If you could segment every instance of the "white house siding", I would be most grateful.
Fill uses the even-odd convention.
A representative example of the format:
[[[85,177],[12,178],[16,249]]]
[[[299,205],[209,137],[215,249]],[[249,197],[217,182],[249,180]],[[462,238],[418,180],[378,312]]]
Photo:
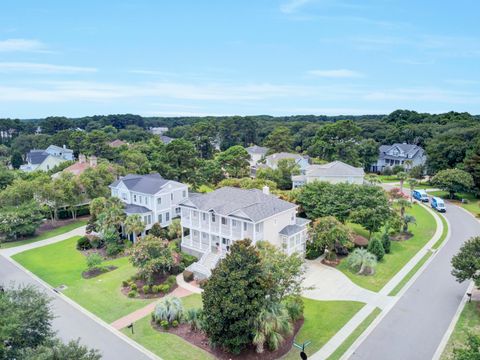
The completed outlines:
[[[293,209],[286,212],[278,214],[274,217],[266,219],[264,223],[263,239],[275,245],[280,248],[282,248],[282,242],[280,238],[279,233],[285,226],[295,224],[296,213],[296,209]]]
[[[56,166],[66,161],[65,159],[53,156],[48,156],[39,166],[34,169],[35,170],[39,170],[48,171],[52,169]]]
[[[307,183],[310,183],[316,181],[323,181],[328,182],[333,184],[340,183],[362,184],[363,184],[364,180],[364,176],[331,176],[315,177],[311,177],[307,176]]]

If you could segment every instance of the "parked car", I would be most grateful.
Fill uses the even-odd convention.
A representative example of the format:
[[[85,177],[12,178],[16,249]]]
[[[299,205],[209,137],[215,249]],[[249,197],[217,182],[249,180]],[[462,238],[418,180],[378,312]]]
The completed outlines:
[[[427,192],[424,190],[414,190],[413,193],[413,198],[414,198],[419,201],[424,202],[428,202],[429,200]]]
[[[433,197],[431,200],[431,207],[439,212],[446,212],[446,210],[445,205],[443,200],[437,197]]]

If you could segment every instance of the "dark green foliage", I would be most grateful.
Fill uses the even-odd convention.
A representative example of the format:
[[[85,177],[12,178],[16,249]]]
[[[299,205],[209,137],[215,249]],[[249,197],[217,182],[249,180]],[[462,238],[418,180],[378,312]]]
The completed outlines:
[[[455,193],[464,191],[468,192],[473,188],[474,184],[472,175],[465,171],[458,169],[446,169],[438,172],[431,180],[432,184],[450,193],[450,199],[454,198]]]
[[[465,347],[461,348],[454,348],[453,353],[453,360],[480,360],[480,335],[468,334],[467,343]]]
[[[390,237],[387,231],[384,231],[382,235],[382,243],[384,250],[386,254],[389,254],[391,250],[391,242]]]
[[[38,227],[41,223],[44,217],[44,212],[41,206],[35,201],[32,200],[24,203],[18,206],[6,206],[0,209],[0,235],[4,235],[7,240],[15,240],[20,237],[33,235]]]
[[[375,255],[377,259],[377,261],[381,261],[385,255],[385,251],[382,242],[382,240],[377,237],[373,237],[369,242],[367,249],[368,251],[369,252]]]
[[[307,244],[307,259],[314,259],[312,256],[323,254],[325,250],[328,250],[329,260],[336,260],[336,250],[342,248],[349,250],[353,247],[353,236],[349,229],[334,217],[332,216],[329,216],[316,219],[310,227],[310,235]]]
[[[11,164],[14,169],[19,169],[23,162],[22,154],[20,152],[16,151],[12,153],[11,160],[10,159]]]
[[[291,296],[286,299],[284,303],[289,315],[291,320],[294,322],[302,318],[303,317],[304,309],[304,304],[302,298],[299,296]]]
[[[480,287],[480,237],[477,236],[470,239],[464,243],[457,254],[453,257],[451,262],[453,267],[452,274],[458,282],[462,283],[466,280],[473,280],[476,286]]]
[[[76,248],[79,250],[87,250],[92,248],[92,246],[89,240],[86,236],[81,236],[77,241],[77,243]]]
[[[249,240],[235,241],[229,253],[213,271],[211,277],[205,286],[202,294],[205,321],[204,330],[212,343],[233,353],[237,354],[252,342],[252,330],[251,325],[265,305],[266,285],[260,258],[258,253]]]
[[[63,343],[57,339],[53,339],[35,348],[29,348],[21,352],[20,358],[23,360],[100,360],[102,355],[96,350],[89,349],[85,346],[80,344],[80,340],[71,341],[66,344]]]

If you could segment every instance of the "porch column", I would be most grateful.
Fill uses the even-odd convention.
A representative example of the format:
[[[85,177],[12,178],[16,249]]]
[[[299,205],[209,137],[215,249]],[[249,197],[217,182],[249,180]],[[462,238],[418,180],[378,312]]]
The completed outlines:
[[[232,239],[233,231],[233,220],[231,219],[229,219],[230,223],[230,239]]]
[[[245,222],[242,221],[241,224],[241,240],[245,239],[244,238],[244,226]]]
[[[256,225],[257,224],[253,223],[253,240],[252,238],[253,244],[256,244]]]

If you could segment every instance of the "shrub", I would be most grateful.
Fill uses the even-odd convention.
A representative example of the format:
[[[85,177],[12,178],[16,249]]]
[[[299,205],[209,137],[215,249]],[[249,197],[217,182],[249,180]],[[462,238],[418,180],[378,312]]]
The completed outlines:
[[[391,250],[391,242],[390,237],[387,231],[385,231],[382,235],[382,244],[386,254],[389,254]]]
[[[177,276],[171,275],[167,278],[166,283],[171,287],[169,288],[173,287],[176,283],[176,277]]]
[[[92,248],[92,246],[89,240],[85,235],[77,240],[77,243],[76,248],[79,250],[87,250]]]
[[[191,308],[186,311],[186,312],[184,317],[186,322],[190,325],[192,331],[193,330],[201,330],[202,328],[202,322],[203,310],[200,308]]]
[[[123,246],[119,244],[115,243],[108,243],[106,247],[106,255],[109,256],[115,256],[117,255],[123,250]]]
[[[131,290],[132,290],[136,291],[138,288],[136,284],[134,283],[132,283],[131,286]]]
[[[194,275],[193,272],[189,271],[190,270],[186,270],[184,271],[183,272],[183,277],[184,281],[189,282],[193,280],[194,279]]]
[[[129,298],[133,298],[137,296],[137,291],[133,290],[132,290],[128,292],[128,296]]]
[[[157,294],[159,291],[159,289],[157,285],[152,285],[151,290],[151,291],[153,294]]]
[[[373,237],[369,242],[367,249],[368,251],[376,256],[377,260],[378,261],[382,260],[385,254],[385,251],[382,242],[378,237]]]
[[[178,327],[179,323],[177,320],[173,320],[175,321],[172,321],[172,326],[174,327]]]
[[[175,320],[177,321],[181,320],[184,311],[182,302],[179,298],[170,296],[166,296],[159,301],[155,308],[153,315],[154,319],[157,323],[161,323],[162,321],[166,321],[167,323],[171,323]]]
[[[292,296],[288,298],[287,298],[285,302],[285,306],[291,320],[294,322],[302,318],[303,317],[304,309],[304,304],[302,298],[299,296]]]
[[[160,324],[162,327],[163,328],[166,330],[168,330],[169,326],[169,325],[168,321],[164,320],[160,322]]]
[[[104,242],[100,237],[96,236],[90,236],[89,241],[92,247],[96,249],[101,248],[104,244]]]
[[[122,287],[128,287],[130,284],[131,283],[127,280],[123,280],[122,283]]]
[[[208,279],[201,279],[203,280],[199,280],[198,283],[199,287],[202,289],[204,289],[206,286],[208,282]]]
[[[157,222],[153,224],[149,232],[149,234],[155,237],[164,237],[165,233],[161,226],[158,222]]]
[[[167,293],[170,291],[170,286],[167,284],[161,284],[163,285],[158,285],[157,287],[159,292],[166,294]]]
[[[374,269],[377,264],[376,256],[365,249],[361,248],[357,248],[349,255],[347,259],[347,263],[350,269],[357,271],[357,274],[362,275],[371,275],[374,273]]]
[[[185,253],[182,253],[181,256],[181,262],[184,266],[186,268],[198,260],[197,259],[195,256]]]
[[[149,293],[151,289],[149,285],[144,285],[142,288],[144,294],[148,294]]]
[[[88,255],[86,259],[87,265],[88,270],[92,270],[98,268],[100,268],[100,266],[103,260],[101,256],[97,253],[93,253],[89,255]]]
[[[399,173],[404,171],[405,170],[403,166],[399,165],[394,165],[396,166],[393,166],[391,170],[393,175],[394,173],[395,175]]]

